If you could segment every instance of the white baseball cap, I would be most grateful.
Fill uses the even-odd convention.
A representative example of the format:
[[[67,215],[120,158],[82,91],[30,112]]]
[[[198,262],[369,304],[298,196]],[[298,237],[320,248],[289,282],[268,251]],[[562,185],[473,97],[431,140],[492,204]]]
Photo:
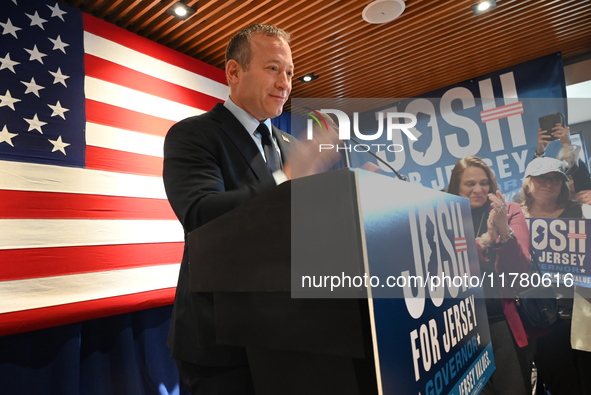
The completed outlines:
[[[568,178],[565,172],[565,168],[562,162],[557,159],[544,157],[533,159],[527,166],[525,172],[525,177],[535,176],[539,176],[553,172],[558,173],[563,177],[565,181],[568,181]]]

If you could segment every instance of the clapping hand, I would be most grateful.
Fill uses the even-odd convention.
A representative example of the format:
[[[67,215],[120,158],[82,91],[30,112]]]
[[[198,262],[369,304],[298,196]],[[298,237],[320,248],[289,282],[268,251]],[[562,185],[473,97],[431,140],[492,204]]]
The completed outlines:
[[[290,156],[284,166],[285,173],[288,179],[298,178],[320,173],[327,170],[341,159],[338,150],[334,149],[340,142],[338,138],[338,133],[333,124],[329,124],[328,130],[323,130],[314,134],[312,139],[309,140],[304,138],[300,139],[299,144],[295,145],[290,152]],[[333,149],[322,150],[321,147],[333,147]]]
[[[512,237],[512,230],[509,226],[508,221],[507,214],[506,197],[498,189],[494,194],[490,193],[488,196],[491,207],[489,218],[496,230],[496,234],[500,237],[500,241],[504,242]]]

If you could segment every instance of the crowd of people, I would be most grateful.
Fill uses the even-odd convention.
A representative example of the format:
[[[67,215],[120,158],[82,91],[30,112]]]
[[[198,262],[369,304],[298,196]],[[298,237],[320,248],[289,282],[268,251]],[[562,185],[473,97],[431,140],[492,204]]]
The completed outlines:
[[[551,138],[544,130],[538,130],[538,144],[534,157],[526,167],[522,187],[513,202],[508,202],[498,188],[494,174],[484,161],[473,155],[459,160],[452,171],[447,192],[469,199],[481,272],[489,273],[527,273],[531,271],[531,237],[525,218],[591,218],[591,208],[588,204],[591,193],[591,177],[585,163],[579,159],[579,148],[571,143],[569,127],[557,123],[550,134],[560,142],[561,147],[556,158],[546,157],[545,152]],[[589,332],[591,321],[591,299],[586,287],[560,287],[558,304],[559,319],[549,327],[542,329],[525,327],[517,311],[513,290],[489,285],[484,290],[493,350],[497,368],[483,390],[482,394],[553,394],[591,394],[591,336]]]

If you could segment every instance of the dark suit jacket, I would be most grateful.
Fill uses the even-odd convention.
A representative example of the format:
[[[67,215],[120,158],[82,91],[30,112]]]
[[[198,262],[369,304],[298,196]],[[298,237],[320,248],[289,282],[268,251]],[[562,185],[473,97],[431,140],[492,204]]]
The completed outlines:
[[[171,205],[184,228],[185,234],[214,219],[276,185],[257,146],[239,121],[221,104],[217,104],[210,112],[180,121],[169,130],[164,143],[164,165],[163,176],[166,192]],[[215,339],[213,313],[213,295],[190,292],[188,251],[186,243],[180,270],[168,342],[173,358],[207,366],[228,366],[246,364],[245,352],[243,348],[216,345]],[[290,145],[295,143],[292,137],[273,127],[272,131],[279,145],[283,160],[287,157]]]

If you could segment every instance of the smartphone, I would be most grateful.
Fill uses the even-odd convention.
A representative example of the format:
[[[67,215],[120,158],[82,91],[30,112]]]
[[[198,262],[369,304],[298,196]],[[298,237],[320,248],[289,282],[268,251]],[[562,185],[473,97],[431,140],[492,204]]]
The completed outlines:
[[[544,130],[546,135],[551,137],[550,138],[549,142],[557,139],[552,135],[553,131],[552,129],[559,123],[565,126],[565,117],[563,113],[557,112],[557,113],[546,115],[539,118],[539,124],[541,129]]]

